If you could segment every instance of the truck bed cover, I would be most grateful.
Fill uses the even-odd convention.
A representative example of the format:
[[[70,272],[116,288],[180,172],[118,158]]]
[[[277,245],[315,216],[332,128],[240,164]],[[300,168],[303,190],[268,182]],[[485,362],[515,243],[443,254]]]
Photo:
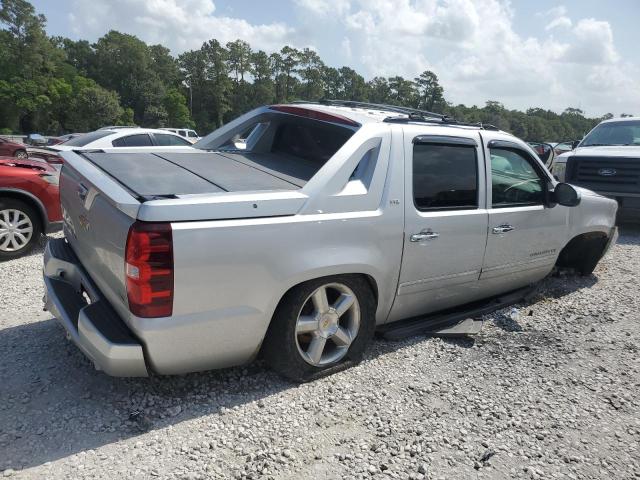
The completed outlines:
[[[160,197],[227,192],[275,190],[296,190],[303,187],[316,170],[313,165],[303,159],[280,154],[266,153],[224,152],[119,153],[121,152],[82,152],[85,158],[116,180],[141,200]]]

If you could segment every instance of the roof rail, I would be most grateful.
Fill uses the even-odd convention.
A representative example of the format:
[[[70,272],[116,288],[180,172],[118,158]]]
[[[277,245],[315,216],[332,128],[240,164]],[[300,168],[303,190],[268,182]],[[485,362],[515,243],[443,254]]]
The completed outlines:
[[[499,131],[499,128],[491,124],[484,124],[481,122],[464,122],[458,121],[450,117],[443,119],[437,119],[427,118],[416,115],[411,115],[407,117],[386,117],[383,121],[387,123],[407,123],[411,122],[428,123],[446,126],[458,126],[473,127],[485,130]]]
[[[386,104],[380,104],[356,101],[333,99],[322,99],[317,102],[326,105],[344,106],[358,108],[366,108],[401,113],[409,115],[412,114],[416,114],[425,117],[440,119],[449,118],[445,115],[413,108]]]

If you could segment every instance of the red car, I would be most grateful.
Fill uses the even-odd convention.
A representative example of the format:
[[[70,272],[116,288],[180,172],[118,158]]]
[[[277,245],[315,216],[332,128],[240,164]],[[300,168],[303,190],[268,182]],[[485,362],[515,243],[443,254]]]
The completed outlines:
[[[62,222],[58,183],[59,175],[56,169],[44,162],[40,161],[6,157],[0,157],[0,260],[14,258],[28,253],[37,243],[41,234],[55,231],[61,228]]]
[[[26,148],[27,148],[24,144],[13,142],[5,138],[0,137],[0,157],[6,156],[20,158],[27,158],[28,154]]]

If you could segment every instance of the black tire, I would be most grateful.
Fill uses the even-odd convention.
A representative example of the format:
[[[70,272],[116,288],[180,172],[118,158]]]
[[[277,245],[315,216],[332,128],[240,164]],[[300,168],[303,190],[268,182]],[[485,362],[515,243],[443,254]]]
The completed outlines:
[[[592,274],[602,257],[606,246],[606,239],[593,239],[585,247],[580,259],[577,264],[576,267],[577,272],[582,276],[587,276]]]
[[[2,211],[7,210],[17,210],[23,213],[30,220],[32,227],[32,233],[27,243],[18,249],[12,250],[7,250],[8,247],[2,248],[4,242],[4,238],[0,237],[0,260],[6,260],[16,258],[25,255],[31,251],[38,242],[42,232],[42,228],[39,215],[33,207],[22,201],[11,198],[0,198],[0,220],[3,220]],[[0,232],[3,227],[0,223]]]
[[[28,154],[26,150],[22,150],[16,150],[14,153],[14,157],[17,158],[24,159],[28,158]]]
[[[281,375],[296,382],[307,382],[336,371],[342,370],[359,363],[374,334],[376,305],[373,292],[367,280],[357,275],[337,275],[307,281],[293,288],[287,292],[276,309],[262,347],[263,356],[272,369]],[[305,360],[299,350],[296,329],[298,317],[306,303],[314,292],[321,287],[330,284],[341,284],[351,290],[355,296],[359,307],[359,329],[349,345],[346,354],[335,362],[320,366],[312,365]]]

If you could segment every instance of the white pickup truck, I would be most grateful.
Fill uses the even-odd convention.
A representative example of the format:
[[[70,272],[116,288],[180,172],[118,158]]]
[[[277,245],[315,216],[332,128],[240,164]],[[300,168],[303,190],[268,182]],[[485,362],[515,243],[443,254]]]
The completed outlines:
[[[201,139],[194,152],[129,152],[125,149],[65,152],[60,187],[66,239],[49,241],[44,257],[45,307],[60,320],[68,335],[99,369],[116,376],[181,373],[243,364],[262,354],[276,371],[300,382],[360,360],[376,328],[460,306],[518,289],[546,277],[557,264],[589,275],[615,238],[616,202],[586,190],[556,182],[528,144],[495,128],[464,124],[434,114],[395,107],[336,101],[319,104],[293,104],[262,107],[250,112]],[[242,150],[235,146],[239,137],[245,139]]]
[[[640,117],[625,117],[611,119],[601,122],[580,141],[574,149],[555,158],[551,172],[561,181],[588,188],[617,201],[619,205],[618,221],[640,222]]]

